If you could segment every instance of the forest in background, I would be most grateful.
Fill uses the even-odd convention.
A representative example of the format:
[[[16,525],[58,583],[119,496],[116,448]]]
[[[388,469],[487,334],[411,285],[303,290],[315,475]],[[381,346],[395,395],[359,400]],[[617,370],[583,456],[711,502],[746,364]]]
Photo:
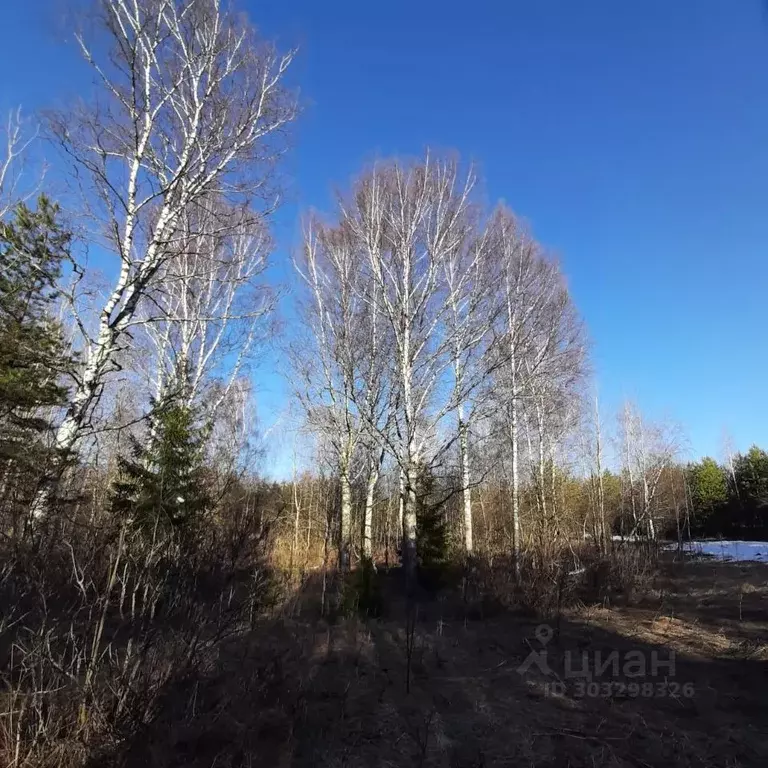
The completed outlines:
[[[164,685],[204,667],[216,649],[290,603],[300,586],[321,579],[320,612],[381,611],[373,573],[402,564],[406,597],[455,577],[512,604],[561,609],[571,582],[583,573],[622,588],[654,565],[659,543],[701,537],[768,538],[768,454],[759,447],[686,463],[686,438],[675,424],[651,421],[631,402],[614,415],[602,414],[594,392],[588,337],[558,262],[505,205],[484,206],[474,169],[448,153],[380,160],[365,168],[329,212],[305,212],[291,295],[298,309],[295,327],[279,328],[277,290],[265,278],[274,243],[269,223],[280,198],[281,165],[301,106],[284,81],[296,51],[279,52],[241,16],[232,15],[216,0],[101,0],[90,25],[75,37],[96,78],[97,90],[65,112],[49,112],[37,122],[10,114],[0,164],[0,592],[4,695],[0,748],[7,765],[65,764],[104,754],[152,720]],[[279,483],[259,476],[259,456],[270,447],[254,420],[259,377],[258,354],[267,344],[279,349],[291,387],[296,425],[313,458]],[[46,136],[46,150],[78,178],[78,202],[53,200],[28,160]],[[88,265],[89,251],[109,260],[106,276]]]

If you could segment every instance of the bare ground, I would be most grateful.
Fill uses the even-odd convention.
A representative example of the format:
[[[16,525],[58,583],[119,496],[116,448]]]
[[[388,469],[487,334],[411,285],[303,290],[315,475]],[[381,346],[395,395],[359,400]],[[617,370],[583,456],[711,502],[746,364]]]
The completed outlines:
[[[587,603],[547,621],[553,635],[546,644],[548,675],[534,664],[522,674],[517,670],[532,650],[544,649],[536,632],[542,620],[498,609],[493,616],[469,609],[455,593],[420,601],[414,635],[410,692],[406,691],[407,645],[404,605],[393,597],[386,615],[376,620],[349,619],[331,623],[300,615],[268,622],[215,658],[206,676],[179,681],[168,690],[152,726],[111,754],[100,756],[96,764],[171,766],[387,767],[476,768],[491,766],[690,766],[719,768],[768,765],[768,564],[667,563],[643,597],[630,607]],[[585,678],[568,677],[569,669],[581,669],[583,652],[592,668],[598,650],[603,660],[616,650],[622,663],[617,675],[609,668],[589,686]],[[630,651],[640,652],[648,667],[643,677],[627,677],[624,664]],[[666,661],[674,650],[676,667],[651,676],[651,653]],[[384,594],[397,594],[397,574],[381,574]],[[568,651],[576,663],[566,666]]]

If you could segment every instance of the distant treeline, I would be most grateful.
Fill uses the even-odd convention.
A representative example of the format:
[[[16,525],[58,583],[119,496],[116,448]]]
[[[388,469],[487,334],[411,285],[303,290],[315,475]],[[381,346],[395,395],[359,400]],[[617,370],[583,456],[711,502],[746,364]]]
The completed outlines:
[[[715,537],[721,536],[748,539],[768,539],[768,452],[753,445],[746,453],[733,455],[723,466],[708,456],[687,466],[686,472],[692,500],[693,511],[690,521],[690,532],[692,536]]]

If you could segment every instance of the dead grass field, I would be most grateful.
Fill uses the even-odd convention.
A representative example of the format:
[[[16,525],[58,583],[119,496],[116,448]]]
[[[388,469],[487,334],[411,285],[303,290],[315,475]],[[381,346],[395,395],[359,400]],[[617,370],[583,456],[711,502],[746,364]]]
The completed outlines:
[[[469,611],[459,595],[448,593],[420,602],[413,640],[411,691],[406,693],[406,639],[403,603],[393,599],[382,618],[318,621],[307,607],[293,616],[271,620],[215,658],[204,676],[180,682],[166,695],[151,728],[110,755],[100,755],[95,765],[197,766],[370,767],[479,768],[489,766],[690,766],[720,768],[768,766],[768,565],[691,562],[665,564],[646,592],[631,605],[582,604],[548,621],[554,634],[546,646],[549,676],[534,666],[522,675],[516,670],[533,649],[540,650],[535,630],[541,621],[514,611],[498,610],[492,615]],[[591,658],[599,649],[604,660],[611,651],[657,653],[664,659],[676,652],[675,675],[635,679],[602,675],[596,682],[609,684],[596,695],[584,695],[583,679],[567,678],[566,652]],[[632,682],[655,684],[651,697],[620,688]],[[397,574],[380,574],[383,590],[395,593]],[[690,684],[688,697],[670,684]],[[560,690],[552,691],[552,681],[563,682]]]

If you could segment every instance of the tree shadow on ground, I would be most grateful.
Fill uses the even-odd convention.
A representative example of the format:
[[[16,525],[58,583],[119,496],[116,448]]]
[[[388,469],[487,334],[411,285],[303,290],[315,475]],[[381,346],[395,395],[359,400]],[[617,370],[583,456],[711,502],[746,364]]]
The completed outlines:
[[[488,766],[760,766],[768,763],[768,720],[763,691],[767,662],[751,659],[700,659],[677,653],[674,674],[662,666],[658,676],[650,676],[652,653],[667,661],[670,648],[644,641],[631,634],[564,617],[551,624],[552,635],[543,646],[540,621],[507,611],[481,620],[470,619],[459,598],[440,600],[421,593],[412,645],[410,691],[406,692],[407,651],[406,602],[390,600],[388,614],[377,619],[346,618],[332,623],[312,617],[284,617],[262,622],[250,632],[223,644],[196,675],[172,682],[164,690],[151,723],[94,764],[129,766],[278,766],[282,768],[419,766],[426,768],[477,768]],[[617,651],[621,666],[618,676],[610,669],[592,683],[568,673],[583,666],[583,653],[593,668],[597,650],[604,660]],[[640,652],[648,668],[644,677],[624,676],[627,652]],[[518,670],[532,651],[547,651],[544,671],[535,663],[522,673]],[[399,577],[382,574],[384,597]],[[631,684],[653,683],[652,691],[632,693]]]
[[[705,632],[726,633],[731,639],[742,641],[745,645],[767,643],[766,626],[768,622],[768,565],[754,562],[723,563],[710,559],[665,563],[654,583],[659,597],[644,601],[647,608],[701,627]]]

